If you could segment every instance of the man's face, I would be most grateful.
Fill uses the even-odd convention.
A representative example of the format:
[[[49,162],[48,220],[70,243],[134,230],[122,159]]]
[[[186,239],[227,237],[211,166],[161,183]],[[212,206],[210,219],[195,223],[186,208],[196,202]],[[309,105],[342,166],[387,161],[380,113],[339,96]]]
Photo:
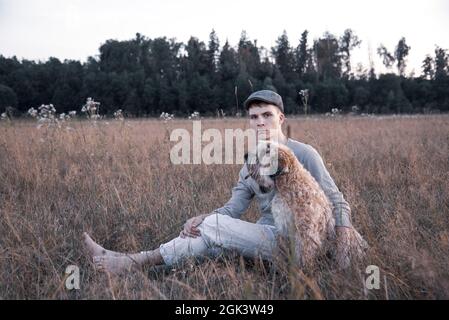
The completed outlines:
[[[274,138],[269,134],[271,129],[271,135],[281,133],[281,126],[284,121],[285,117],[283,113],[275,105],[269,104],[262,102],[254,102],[250,107],[248,111],[249,115],[250,128],[256,130],[258,137],[264,137],[265,135],[266,139]]]

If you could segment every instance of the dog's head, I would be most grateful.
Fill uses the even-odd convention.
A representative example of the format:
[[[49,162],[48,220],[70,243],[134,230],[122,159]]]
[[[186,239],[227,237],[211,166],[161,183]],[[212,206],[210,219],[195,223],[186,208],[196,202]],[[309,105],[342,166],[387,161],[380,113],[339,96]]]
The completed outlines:
[[[248,169],[248,175],[246,178],[251,177],[258,183],[262,192],[267,192],[274,188],[275,184],[275,179],[279,176],[286,173],[291,169],[294,155],[288,147],[273,141],[260,141],[257,145],[255,151],[245,154],[245,163]]]

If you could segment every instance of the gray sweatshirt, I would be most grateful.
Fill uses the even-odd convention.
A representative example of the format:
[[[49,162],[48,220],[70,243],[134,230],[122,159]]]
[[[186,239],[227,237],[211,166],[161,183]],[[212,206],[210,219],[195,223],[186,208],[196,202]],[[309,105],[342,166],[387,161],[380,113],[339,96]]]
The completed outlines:
[[[351,210],[349,205],[336,185],[328,172],[320,155],[312,146],[288,138],[287,145],[294,153],[305,169],[309,171],[321,187],[331,203],[333,207],[333,213],[336,220],[336,226],[352,226],[351,221]],[[242,214],[246,212],[254,195],[257,199],[261,217],[256,223],[274,225],[274,221],[271,209],[271,200],[273,199],[275,190],[266,193],[262,193],[257,183],[250,177],[245,180],[248,172],[245,164],[239,172],[239,178],[237,184],[232,190],[232,195],[230,200],[222,207],[213,211],[221,214],[228,215],[234,218],[240,218]]]

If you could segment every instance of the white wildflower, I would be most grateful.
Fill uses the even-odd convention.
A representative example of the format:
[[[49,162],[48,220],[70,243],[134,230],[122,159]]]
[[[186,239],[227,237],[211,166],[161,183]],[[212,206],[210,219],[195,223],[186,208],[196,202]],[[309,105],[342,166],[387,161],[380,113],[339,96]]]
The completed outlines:
[[[300,90],[299,93],[302,97],[308,97],[309,93],[309,89],[302,89],[304,90]]]
[[[90,119],[95,120],[100,118],[99,112],[99,108],[100,102],[98,102],[94,101],[91,97],[88,97],[85,105],[82,107],[81,112],[86,113],[87,117]]]
[[[199,119],[200,117],[200,113],[196,111],[194,112],[187,118],[192,120],[196,119]]]
[[[304,89],[299,91],[299,95],[301,96],[301,100],[303,105],[304,112],[307,116],[310,106],[308,105],[309,95],[309,89]]]
[[[174,115],[172,114],[167,113],[163,112],[162,112],[160,116],[161,119],[164,120],[165,123],[174,119]]]
[[[35,118],[38,116],[38,111],[32,107],[26,112],[32,117]]]
[[[342,110],[337,108],[332,108],[331,111],[332,116],[334,116],[340,114]]]
[[[125,120],[124,119],[123,113],[121,109],[118,109],[118,110],[113,113],[115,114],[113,114],[115,119],[121,121]]]

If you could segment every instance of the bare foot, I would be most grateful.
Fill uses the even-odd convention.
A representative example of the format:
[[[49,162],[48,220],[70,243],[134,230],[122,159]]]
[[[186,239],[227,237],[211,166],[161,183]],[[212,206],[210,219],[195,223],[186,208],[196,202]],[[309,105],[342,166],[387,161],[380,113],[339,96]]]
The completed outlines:
[[[100,256],[93,256],[94,263],[96,267],[99,271],[107,272],[118,275],[123,273],[128,272],[132,269],[137,269],[139,265],[129,256],[125,255],[120,256],[116,257],[108,255],[104,255]]]
[[[118,257],[123,255],[122,253],[116,252],[109,250],[104,249],[103,247],[98,244],[85,232],[84,231],[83,236],[84,244],[87,250],[88,250],[91,257],[98,256],[111,256]]]

